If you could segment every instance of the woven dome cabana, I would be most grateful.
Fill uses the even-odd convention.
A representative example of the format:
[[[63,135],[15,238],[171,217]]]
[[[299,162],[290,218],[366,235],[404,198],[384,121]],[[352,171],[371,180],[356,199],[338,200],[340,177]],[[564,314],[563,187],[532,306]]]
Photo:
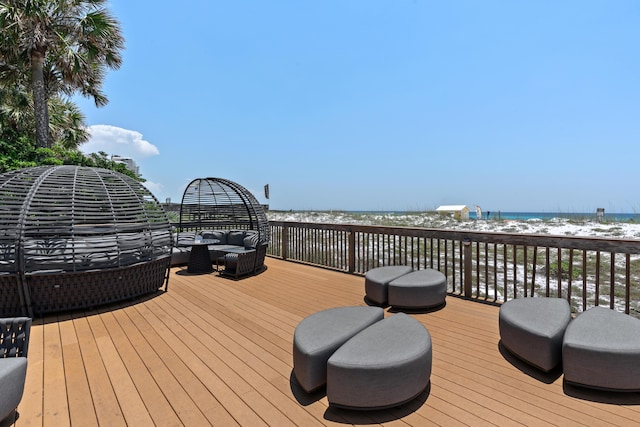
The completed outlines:
[[[0,175],[0,316],[15,316],[23,313],[40,315],[50,312],[86,308],[131,298],[166,287],[173,243],[173,231],[165,212],[153,195],[139,182],[112,170],[75,166],[43,166],[12,171]]]
[[[265,211],[253,194],[241,185],[229,180],[218,178],[198,178],[189,183],[183,195],[180,211],[179,231],[198,233],[207,230],[255,230],[258,234],[258,244],[270,243],[270,229]]]

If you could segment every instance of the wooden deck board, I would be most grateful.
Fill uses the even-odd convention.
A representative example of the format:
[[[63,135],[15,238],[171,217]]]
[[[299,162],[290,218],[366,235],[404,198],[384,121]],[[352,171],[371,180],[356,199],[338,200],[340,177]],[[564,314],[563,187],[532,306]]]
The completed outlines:
[[[43,390],[43,412],[45,424],[61,426],[70,425],[67,395],[67,384],[65,375],[63,355],[59,329],[59,323],[52,318],[47,318],[44,322],[44,338],[43,347],[44,366],[43,375],[44,379]]]
[[[60,316],[59,321],[60,331],[65,367],[65,375],[67,387],[67,399],[69,407],[69,414],[74,416],[70,421],[73,425],[94,426],[98,426],[98,422],[95,411],[93,409],[93,402],[87,377],[83,359],[75,328],[70,316]]]
[[[44,379],[44,347],[43,343],[44,337],[44,332],[43,319],[33,319],[30,335],[30,342],[28,354],[28,362],[27,375],[24,393],[19,408],[19,413],[23,414],[18,421],[21,426],[43,426],[43,401]],[[23,415],[28,413],[28,416]]]
[[[181,268],[172,270],[168,291],[127,304],[100,308],[94,312],[65,314],[34,320],[30,342],[28,376],[16,426],[113,425],[159,426],[248,425],[382,425],[387,426],[630,425],[640,418],[640,393],[618,394],[585,390],[564,385],[561,373],[540,374],[510,356],[499,344],[498,307],[449,296],[444,308],[425,313],[409,313],[427,327],[433,339],[433,367],[430,387],[415,400],[397,408],[383,411],[346,411],[330,407],[322,390],[310,395],[303,392],[292,378],[292,337],[296,326],[305,316],[326,308],[351,305],[365,305],[363,277],[267,258],[268,270],[256,276],[235,281],[215,275],[189,275]]]

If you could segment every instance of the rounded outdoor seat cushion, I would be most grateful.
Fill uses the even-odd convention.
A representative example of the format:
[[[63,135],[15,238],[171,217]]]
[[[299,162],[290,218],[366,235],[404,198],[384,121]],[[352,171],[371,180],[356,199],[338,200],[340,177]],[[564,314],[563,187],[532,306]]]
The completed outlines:
[[[502,304],[499,311],[499,326],[501,341],[504,347],[524,361],[546,372],[556,367],[562,361],[562,346],[565,330],[571,319],[571,310],[567,300],[560,298],[543,298],[531,297],[512,299]]]
[[[22,398],[24,389],[27,367],[27,357],[8,357],[0,359],[0,421],[4,419],[16,409]]]
[[[183,245],[181,244],[189,245],[193,243],[195,239],[195,233],[189,232],[181,232],[175,234],[175,243],[178,245]]]
[[[340,307],[321,311],[307,317],[300,322],[294,331],[293,350],[294,373],[298,382],[305,391],[310,392],[321,387],[326,384],[327,361],[332,354],[344,343],[359,332],[384,318],[384,312],[382,308],[376,307],[363,306],[361,307]]]
[[[188,263],[190,256],[190,251],[191,251],[190,247],[173,247],[172,251],[171,262],[172,266],[184,264]]]
[[[227,245],[228,231],[220,230],[212,230],[207,233],[207,235],[206,236],[204,232],[203,234],[203,238],[210,239],[214,239],[218,240],[220,245]]]
[[[232,245],[240,246],[244,246],[245,231],[241,230],[232,230],[228,232],[227,237],[227,244]]]
[[[444,304],[446,296],[447,290],[446,276],[438,270],[426,268],[422,270],[414,271],[400,277],[392,281],[388,285],[388,304],[395,307],[414,308],[426,308],[438,306]]]
[[[383,305],[387,304],[388,297],[388,293],[387,289],[388,283],[398,278],[411,272],[412,268],[408,266],[384,266],[369,270],[365,275],[365,293],[368,300],[376,304]]]
[[[374,324],[356,335],[340,347],[329,359],[327,365],[327,399],[331,405],[354,409],[382,409],[400,405],[418,396],[428,386],[432,367],[432,344],[430,334],[421,323],[404,313],[399,313]]]
[[[589,309],[576,317],[567,328],[564,338],[563,347],[563,362],[564,378],[567,382],[598,389],[607,389],[621,391],[640,391],[640,320],[619,312],[606,308],[597,306]]]

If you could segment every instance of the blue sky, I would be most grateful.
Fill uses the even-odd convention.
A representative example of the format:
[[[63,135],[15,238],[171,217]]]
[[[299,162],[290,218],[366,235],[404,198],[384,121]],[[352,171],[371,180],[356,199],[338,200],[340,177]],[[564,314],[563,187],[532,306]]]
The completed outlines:
[[[484,210],[590,212],[601,206],[608,212],[640,212],[640,44],[640,2],[634,0],[596,1],[491,0],[477,1],[374,0],[170,1],[138,2],[111,0],[108,7],[121,23],[126,42],[123,67],[108,73],[104,88],[110,103],[97,109],[90,99],[74,98],[93,127],[95,136],[83,148],[134,157],[156,198],[179,202],[186,184],[197,177],[229,178],[252,190],[260,200],[280,210],[432,210],[443,204],[480,205]],[[261,189],[270,184],[270,200],[265,200]]]

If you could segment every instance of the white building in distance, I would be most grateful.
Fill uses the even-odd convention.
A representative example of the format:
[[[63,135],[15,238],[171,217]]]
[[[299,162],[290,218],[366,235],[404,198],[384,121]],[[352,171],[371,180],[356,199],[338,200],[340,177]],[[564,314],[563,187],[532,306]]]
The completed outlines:
[[[435,211],[442,215],[447,215],[453,218],[457,219],[468,220],[469,218],[469,208],[465,205],[444,205],[437,208]]]
[[[111,160],[116,163],[124,164],[127,168],[128,169],[133,172],[137,175],[139,175],[139,167],[137,164],[133,159],[129,157],[125,157],[117,155],[112,155]]]

